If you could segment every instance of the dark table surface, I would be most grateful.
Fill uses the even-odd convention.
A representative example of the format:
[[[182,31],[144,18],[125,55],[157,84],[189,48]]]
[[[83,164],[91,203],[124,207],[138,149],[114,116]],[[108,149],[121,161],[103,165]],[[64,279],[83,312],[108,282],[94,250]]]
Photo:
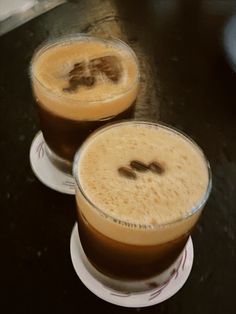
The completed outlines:
[[[215,313],[235,314],[236,300],[235,296],[236,286],[236,189],[236,76],[226,60],[227,51],[224,46],[224,29],[230,19],[236,12],[236,1],[216,0],[166,0],[134,1],[90,0],[67,3],[34,19],[18,28],[0,37],[0,154],[1,158],[0,183],[0,214],[1,276],[0,313],[85,313],[90,311],[96,313],[132,313],[138,311],[148,313]],[[213,175],[213,190],[203,215],[193,235],[195,255],[193,268],[190,277],[184,286],[175,296],[161,304],[149,308],[137,309],[128,309],[109,304],[94,296],[81,282],[74,271],[71,261],[69,247],[71,231],[75,221],[75,197],[61,194],[49,189],[39,182],[32,172],[29,162],[29,150],[31,142],[39,127],[33,99],[31,93],[28,71],[29,63],[34,50],[45,39],[73,32],[85,32],[93,34],[109,33],[124,40],[133,47],[139,59],[141,67],[141,90],[137,102],[136,117],[166,122],[182,130],[195,139],[205,152],[211,164]]]

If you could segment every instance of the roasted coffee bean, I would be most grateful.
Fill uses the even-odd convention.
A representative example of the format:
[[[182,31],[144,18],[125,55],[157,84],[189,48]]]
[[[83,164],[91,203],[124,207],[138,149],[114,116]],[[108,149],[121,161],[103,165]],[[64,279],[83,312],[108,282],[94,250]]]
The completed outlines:
[[[81,77],[79,81],[79,85],[83,85],[89,87],[93,86],[95,82],[95,78],[92,76],[87,76],[89,77],[82,76],[84,77]]]
[[[144,172],[148,170],[149,170],[149,166],[142,162],[138,160],[134,160],[130,162],[130,164],[131,168],[137,171]]]
[[[70,78],[69,82],[69,86],[63,89],[63,91],[72,92],[77,90],[75,89],[77,89],[79,85],[79,81],[80,79],[76,77],[71,77],[73,78]]]
[[[83,86],[90,87],[94,85],[96,80],[95,79],[93,76],[87,76],[89,77],[81,76],[83,77],[73,76],[69,81],[69,86],[63,89],[65,91],[72,92],[77,90],[77,89],[80,85]]]
[[[137,177],[136,173],[131,169],[127,167],[120,167],[118,170],[119,174],[124,177],[130,179],[136,179]]]
[[[162,174],[164,171],[164,170],[163,166],[159,163],[155,161],[151,162],[149,165],[149,169],[153,172],[158,174]]]
[[[118,82],[121,76],[122,69],[121,64],[119,60],[116,56],[105,56],[103,57],[97,58],[90,60],[90,66],[91,72],[94,76],[95,75],[100,72],[101,73],[105,74],[106,77],[110,80],[115,83]]]
[[[78,63],[74,64],[74,66],[73,68],[69,73],[70,78],[72,76],[79,76],[83,75],[83,74],[85,70],[85,63],[83,62]]]

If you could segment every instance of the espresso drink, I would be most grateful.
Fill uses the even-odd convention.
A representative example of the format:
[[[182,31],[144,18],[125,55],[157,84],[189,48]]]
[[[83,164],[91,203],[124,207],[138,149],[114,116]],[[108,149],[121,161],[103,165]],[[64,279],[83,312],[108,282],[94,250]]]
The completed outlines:
[[[168,127],[148,122],[129,121],[112,124],[95,132],[84,144],[76,155],[74,166],[74,174],[77,184],[76,196],[79,232],[82,245],[86,255],[92,264],[103,273],[115,278],[132,279],[143,279],[159,273],[166,269],[179,257],[185,245],[191,231],[198,219],[209,194],[211,185],[210,181],[208,164],[203,154],[196,144],[182,134]]]
[[[137,94],[139,79],[139,72],[136,58],[134,52],[124,43],[118,40],[106,40],[83,35],[80,35],[68,38],[63,38],[42,47],[33,57],[31,69],[33,90],[37,102],[41,128],[51,156],[72,163],[75,152],[90,132],[110,121],[127,118],[132,116],[134,104]]]

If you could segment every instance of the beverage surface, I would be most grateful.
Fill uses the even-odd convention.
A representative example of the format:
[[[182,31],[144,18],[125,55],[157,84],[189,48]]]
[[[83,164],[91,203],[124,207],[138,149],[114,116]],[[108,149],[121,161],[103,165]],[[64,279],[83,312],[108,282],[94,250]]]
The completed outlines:
[[[137,225],[141,224],[154,225],[159,225],[171,223],[190,215],[197,205],[203,199],[207,189],[209,177],[206,162],[200,149],[187,138],[165,127],[131,122],[132,123],[122,123],[115,127],[111,127],[93,136],[81,152],[78,173],[79,182],[84,193],[90,201],[105,213],[116,219]]]
[[[109,117],[117,114],[127,109],[136,98],[138,79],[138,71],[137,62],[133,52],[129,47],[119,41],[110,41],[91,38],[81,36],[77,38],[58,42],[38,52],[34,58],[32,64],[33,88],[37,98],[42,106],[58,115],[73,119],[85,119],[90,120]]]

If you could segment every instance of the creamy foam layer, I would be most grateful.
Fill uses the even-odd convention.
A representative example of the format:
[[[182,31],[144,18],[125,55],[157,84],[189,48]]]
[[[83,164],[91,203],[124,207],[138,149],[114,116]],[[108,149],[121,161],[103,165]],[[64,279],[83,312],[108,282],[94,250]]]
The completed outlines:
[[[204,158],[198,147],[184,137],[164,127],[157,127],[153,125],[134,122],[121,124],[115,127],[108,128],[105,132],[101,132],[91,138],[82,151],[77,172],[81,188],[88,199],[106,214],[117,220],[128,222],[128,227],[123,224],[114,223],[98,214],[77,190],[77,201],[80,209],[88,221],[103,233],[117,240],[135,244],[145,243],[154,244],[170,241],[190,230],[198,218],[200,212],[184,220],[183,218],[189,216],[205,195],[208,184],[208,169]],[[161,165],[163,172],[159,174],[150,170],[142,172],[134,170],[137,179],[128,178],[121,175],[118,169],[122,167],[130,167],[130,162],[135,159],[148,165],[154,161]],[[144,224],[150,226],[145,230],[138,226]],[[160,229],[152,230],[155,225],[161,225]],[[124,238],[124,229],[127,234]]]
[[[136,57],[130,48],[121,42],[117,41],[100,40],[95,38],[91,39],[89,37],[79,36],[77,38],[52,44],[46,49],[39,51],[33,59],[32,66],[32,80],[34,92],[40,103],[46,109],[56,114],[70,119],[79,120],[93,120],[105,118],[116,115],[129,107],[134,101],[137,95],[138,81],[138,69]],[[84,71],[85,76],[91,75],[89,65],[90,60],[110,56],[117,58],[120,66],[120,78],[115,82],[100,73],[95,75],[96,83],[92,86],[80,85],[77,89],[70,92],[67,90],[70,74],[76,64],[80,63],[85,64]]]

